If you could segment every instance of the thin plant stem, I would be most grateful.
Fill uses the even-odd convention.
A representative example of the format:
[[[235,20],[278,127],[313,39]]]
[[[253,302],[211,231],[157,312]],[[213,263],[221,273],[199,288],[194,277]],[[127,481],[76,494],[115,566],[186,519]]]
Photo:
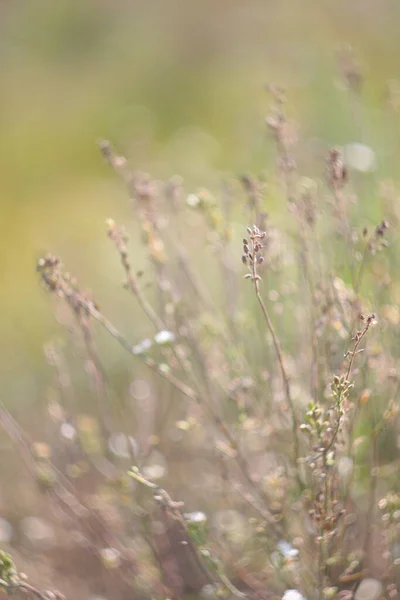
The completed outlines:
[[[39,600],[49,600],[50,598],[54,600],[65,600],[64,595],[57,591],[51,590],[42,591],[27,582],[23,580],[19,580],[15,582],[8,582],[0,578],[0,587],[6,591],[8,595],[14,594],[20,590],[25,596],[27,594]]]
[[[271,320],[269,314],[261,296],[259,288],[259,280],[255,280],[254,284],[256,296],[262,311],[269,331],[272,338],[282,377],[287,402],[291,413],[294,444],[294,451],[296,462],[296,464],[299,457],[298,419],[297,418],[293,400],[291,394],[289,380],[283,360],[282,351]]]
[[[289,410],[291,414],[295,463],[298,480],[302,488],[298,462],[300,456],[300,446],[298,433],[299,425],[293,400],[291,393],[289,379],[284,362],[281,347],[266,306],[261,296],[259,283],[261,278],[257,271],[257,266],[263,262],[263,258],[258,254],[261,247],[261,243],[266,234],[261,232],[256,225],[248,229],[251,247],[249,248],[248,244],[244,243],[245,254],[242,260],[249,265],[249,276],[252,281],[257,299],[262,311],[267,327],[272,338],[275,351],[278,360],[286,399]]]
[[[123,266],[126,276],[126,287],[136,298],[140,306],[157,330],[161,330],[165,328],[164,323],[143,295],[137,278],[133,272],[126,244],[126,238],[122,232],[117,227],[114,221],[110,219],[107,223],[108,227],[108,235],[113,242],[114,242],[120,256],[122,266]]]

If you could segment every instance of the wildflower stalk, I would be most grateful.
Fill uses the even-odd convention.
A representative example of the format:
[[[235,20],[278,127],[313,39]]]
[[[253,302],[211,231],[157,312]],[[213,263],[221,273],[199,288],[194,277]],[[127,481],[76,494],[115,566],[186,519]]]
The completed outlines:
[[[353,287],[356,285],[353,257],[353,251],[352,232],[348,217],[346,208],[347,202],[347,198],[344,189],[348,179],[348,173],[342,152],[337,148],[331,148],[327,158],[327,179],[332,191],[335,202],[338,219],[343,228],[343,234],[345,241],[345,245],[349,270]]]
[[[298,470],[298,460],[300,456],[300,449],[298,431],[299,425],[293,400],[291,393],[289,379],[284,362],[281,347],[265,304],[261,296],[259,282],[260,284],[261,278],[257,271],[258,265],[261,265],[264,259],[260,252],[262,245],[262,241],[265,236],[265,232],[261,232],[255,224],[252,228],[248,227],[249,240],[243,239],[243,248],[244,252],[242,260],[249,267],[249,274],[244,276],[252,281],[257,299],[262,311],[267,327],[272,338],[275,351],[279,365],[285,394],[288,407],[291,414],[294,449],[294,457],[299,484],[301,481]]]
[[[254,279],[254,285],[256,296],[264,316],[267,326],[272,338],[276,354],[280,368],[287,402],[291,413],[292,421],[292,427],[294,442],[294,451],[296,463],[299,457],[299,455],[298,421],[290,389],[289,379],[286,370],[283,359],[281,347],[268,312],[260,294],[259,285],[259,279]]]
[[[324,598],[324,591],[328,576],[328,560],[332,553],[332,542],[334,538],[343,542],[343,532],[339,535],[338,526],[340,521],[346,512],[347,491],[339,497],[338,483],[335,468],[338,435],[342,428],[343,420],[349,412],[350,406],[348,399],[350,393],[354,386],[351,380],[355,357],[361,352],[360,345],[371,326],[375,321],[376,315],[372,314],[367,317],[361,317],[365,324],[362,330],[357,331],[352,339],[354,343],[353,349],[346,352],[345,357],[348,361],[348,365],[343,376],[334,376],[331,386],[334,403],[324,411],[320,404],[311,402],[306,417],[307,424],[301,425],[301,429],[306,431],[314,437],[316,441],[318,454],[308,458],[310,466],[316,480],[316,489],[313,496],[313,507],[309,513],[315,522],[318,532],[316,540],[318,547],[318,591],[320,599]]]
[[[125,286],[136,298],[140,306],[157,330],[161,330],[165,328],[165,326],[163,322],[143,295],[137,278],[133,272],[127,248],[127,235],[116,226],[115,222],[111,218],[107,222],[107,233],[109,237],[114,243],[118,251],[126,276]]]

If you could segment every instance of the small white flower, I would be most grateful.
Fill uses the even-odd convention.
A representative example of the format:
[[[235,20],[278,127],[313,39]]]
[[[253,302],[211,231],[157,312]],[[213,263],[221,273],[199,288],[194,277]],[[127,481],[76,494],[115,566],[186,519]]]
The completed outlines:
[[[359,143],[350,143],[343,148],[344,156],[347,164],[353,169],[363,172],[370,172],[375,170],[376,166],[376,161],[375,152],[367,145]]]
[[[139,355],[143,354],[150,349],[152,345],[152,341],[148,338],[143,339],[140,343],[133,347],[132,352],[135,355]]]
[[[198,206],[200,202],[200,201],[199,197],[195,194],[192,193],[187,196],[186,203],[190,206],[194,208]]]
[[[121,560],[120,554],[119,550],[109,547],[108,548],[104,548],[100,550],[101,559],[103,563],[106,567],[111,569],[119,567]]]
[[[282,600],[306,600],[306,599],[298,590],[292,589],[288,589],[290,590],[286,590],[282,598]]]
[[[349,457],[344,456],[339,459],[338,466],[338,471],[340,476],[344,478],[346,478],[350,477],[353,471],[353,460]]]
[[[151,480],[156,480],[160,479],[164,477],[166,473],[166,469],[163,465],[159,464],[154,464],[146,466],[142,469],[142,470],[145,477]]]
[[[366,578],[361,581],[358,587],[354,596],[355,600],[377,600],[381,595],[383,588],[382,584],[378,580],[371,578]]]
[[[148,338],[145,338],[141,343],[141,347],[142,347],[144,351],[146,351],[150,349],[152,345],[152,341]]]
[[[277,545],[278,549],[282,555],[286,558],[294,558],[298,556],[299,552],[299,550],[293,547],[291,544],[284,540],[280,540]]]
[[[73,426],[73,425],[67,422],[65,422],[61,425],[60,432],[62,437],[70,441],[74,440],[76,436],[76,430]]]
[[[204,512],[198,511],[193,511],[195,512],[187,513],[184,515],[186,519],[190,522],[195,523],[203,523],[207,521],[207,517]]]
[[[165,330],[162,330],[157,333],[155,337],[155,342],[159,345],[168,345],[173,343],[175,339],[175,337],[173,333],[169,331]]]
[[[111,453],[118,457],[123,458],[130,458],[133,454],[133,456],[137,456],[138,452],[138,443],[132,436],[128,436],[122,432],[113,434],[109,437],[108,443],[108,447]]]
[[[326,457],[326,463],[328,466],[332,466],[334,463],[334,461],[335,455],[333,451],[332,451],[328,453]]]
[[[200,593],[200,597],[206,599],[210,598],[215,598],[218,590],[217,586],[214,584],[207,584],[201,589]]]

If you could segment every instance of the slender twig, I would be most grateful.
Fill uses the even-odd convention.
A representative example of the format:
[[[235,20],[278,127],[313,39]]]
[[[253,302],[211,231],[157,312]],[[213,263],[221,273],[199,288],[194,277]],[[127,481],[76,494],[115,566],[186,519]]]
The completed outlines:
[[[357,332],[353,339],[355,343],[353,351],[347,353],[345,357],[350,356],[349,363],[345,376],[346,385],[350,384],[349,380],[353,367],[355,356],[360,352],[359,347],[362,340],[368,331],[370,327],[375,321],[376,317],[374,313],[367,317],[365,326],[363,330]],[[342,422],[342,419],[344,415],[344,411],[342,410],[338,417],[329,442],[323,449],[322,454],[325,463],[327,455],[334,445],[338,436]],[[317,456],[312,459],[315,460],[319,457]],[[339,401],[342,402],[343,398]]]
[[[17,587],[22,591],[29,593],[40,600],[62,600],[65,598],[64,595],[57,591],[51,590],[43,592],[29,583],[22,581]]]
[[[366,323],[364,328],[361,332],[357,332],[354,338],[355,344],[353,351],[350,354],[350,358],[348,368],[345,377],[348,381],[351,374],[355,357],[359,351],[359,347],[362,340],[368,331],[371,325],[375,322],[376,318],[375,314],[370,314],[366,319]]]
[[[39,600],[64,600],[65,596],[59,592],[55,590],[50,590],[42,591],[30,584],[23,580],[19,580],[15,582],[8,582],[0,578],[0,587],[4,589],[9,595],[14,594],[18,591],[20,591],[26,594],[27,593]]]
[[[292,427],[296,462],[299,457],[298,419],[297,418],[293,400],[291,394],[289,380],[284,363],[282,352],[279,341],[276,335],[273,325],[266,307],[261,296],[259,286],[259,280],[255,280],[254,284],[256,296],[264,316],[267,326],[272,338],[276,354],[280,368],[287,402],[291,413],[292,421]]]
[[[344,188],[348,178],[348,173],[344,162],[344,158],[341,151],[337,148],[331,148],[328,155],[327,162],[327,178],[331,188],[336,204],[336,208],[339,220],[342,224],[344,229],[345,246],[346,250],[348,266],[350,271],[351,279],[354,288],[356,280],[355,277],[353,249],[352,233],[346,209],[347,199],[344,192]]]
[[[244,240],[244,249],[243,262],[249,266],[249,274],[245,277],[250,277],[252,281],[257,299],[262,311],[267,327],[272,338],[275,351],[279,365],[287,404],[291,414],[294,450],[294,456],[299,483],[301,482],[298,470],[298,460],[300,456],[300,448],[298,432],[299,426],[295,408],[291,393],[289,379],[284,362],[281,347],[265,304],[261,296],[259,282],[260,284],[261,278],[257,271],[257,267],[263,262],[263,258],[259,253],[262,246],[262,241],[265,236],[265,232],[261,232],[255,224],[252,228],[248,228],[250,242],[249,246],[248,240]]]
[[[144,296],[140,287],[138,279],[133,272],[126,244],[127,240],[126,234],[118,228],[113,220],[109,219],[107,222],[108,230],[108,235],[115,245],[121,258],[121,263],[124,269],[126,276],[126,287],[136,298],[140,306],[158,331],[165,328],[165,324],[162,320],[156,313]]]

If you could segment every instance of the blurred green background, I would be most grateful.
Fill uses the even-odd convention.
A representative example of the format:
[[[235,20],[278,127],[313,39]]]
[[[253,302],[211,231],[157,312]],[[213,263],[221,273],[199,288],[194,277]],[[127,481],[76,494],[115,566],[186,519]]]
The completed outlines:
[[[199,184],[217,188],[224,173],[274,171],[274,148],[266,133],[264,119],[269,105],[264,84],[274,82],[287,88],[290,115],[300,123],[300,135],[309,141],[304,154],[321,163],[321,150],[334,143],[362,142],[375,149],[379,178],[397,174],[399,155],[397,116],[382,109],[386,80],[399,78],[400,3],[396,0],[191,0],[184,1],[98,0],[37,0],[29,2],[3,0],[0,5],[0,187],[1,219],[0,380],[3,400],[23,406],[34,403],[42,392],[47,373],[42,347],[50,337],[65,335],[54,319],[50,304],[37,281],[34,262],[45,251],[57,252],[84,287],[91,288],[106,312],[123,328],[122,307],[130,305],[118,286],[122,277],[117,258],[106,238],[104,222],[109,216],[126,223],[133,219],[124,188],[99,155],[98,141],[106,137],[137,166],[159,177],[183,174],[188,193]],[[359,107],[340,85],[335,53],[350,42],[367,77]],[[373,214],[379,202],[376,180],[366,175],[363,181],[366,210]],[[301,165],[305,175],[313,175],[317,167],[306,157]],[[137,323],[130,323],[133,341]]]

